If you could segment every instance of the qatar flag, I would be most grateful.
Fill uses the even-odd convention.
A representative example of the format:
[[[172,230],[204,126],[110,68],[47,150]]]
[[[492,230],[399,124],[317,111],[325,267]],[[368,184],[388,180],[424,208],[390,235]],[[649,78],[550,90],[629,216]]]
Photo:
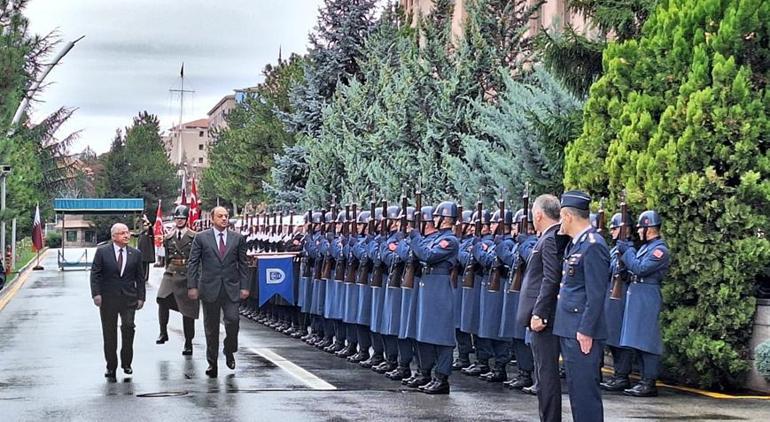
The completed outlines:
[[[163,231],[162,217],[161,200],[158,201],[158,206],[156,214],[156,218],[153,229],[154,239],[154,243],[156,248],[160,248],[163,246],[164,230]]]
[[[39,209],[39,205],[36,205],[36,209],[34,218],[32,234],[32,244],[34,252],[40,251],[43,247],[43,241],[42,222],[40,216]]]
[[[191,181],[191,191],[189,199],[190,208],[188,224],[189,224],[189,227],[193,227],[194,223],[199,219],[200,215],[200,203],[198,197],[196,183],[194,177]]]

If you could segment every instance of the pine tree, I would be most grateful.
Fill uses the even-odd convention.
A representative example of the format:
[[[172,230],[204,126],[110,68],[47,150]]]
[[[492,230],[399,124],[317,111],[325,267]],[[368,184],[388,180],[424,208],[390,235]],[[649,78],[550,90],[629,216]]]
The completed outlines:
[[[566,149],[565,188],[577,187],[614,198],[625,187],[635,209],[656,208],[664,218],[663,231],[672,251],[673,265],[663,288],[665,308],[661,323],[666,351],[665,364],[675,378],[707,387],[736,387],[747,370],[748,345],[756,302],[750,295],[755,278],[762,272],[770,258],[770,241],[764,236],[770,225],[770,150],[767,141],[769,107],[767,81],[770,74],[770,50],[766,42],[770,36],[770,3],[758,0],[671,0],[661,3],[642,29],[640,39],[609,45],[604,54],[604,76],[595,83],[585,107],[585,121],[582,135]]]

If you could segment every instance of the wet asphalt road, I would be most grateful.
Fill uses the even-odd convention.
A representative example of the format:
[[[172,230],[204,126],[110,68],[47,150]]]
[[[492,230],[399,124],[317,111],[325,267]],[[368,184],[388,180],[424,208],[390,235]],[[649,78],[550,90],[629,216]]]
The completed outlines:
[[[157,310],[154,299],[161,275],[160,269],[152,269],[147,305],[136,314],[137,333],[135,340],[134,375],[127,376],[118,371],[118,383],[110,383],[103,377],[104,367],[98,310],[91,302],[87,271],[57,271],[56,251],[49,251],[42,262],[47,270],[30,274],[24,286],[0,314],[0,421],[72,421],[241,420],[247,421],[278,420],[388,421],[395,420],[501,420],[524,421],[537,420],[537,399],[457,374],[452,377],[452,394],[448,396],[429,396],[402,388],[398,383],[320,351],[245,319],[241,321],[240,347],[235,371],[227,370],[221,357],[219,378],[211,380],[205,377],[205,342],[201,320],[197,321],[193,358],[181,356],[183,340],[180,315],[172,312],[169,343],[157,346]],[[607,393],[604,399],[606,420],[770,420],[770,400],[719,400],[662,388],[660,398],[634,399]],[[563,395],[564,420],[571,420],[568,397]]]

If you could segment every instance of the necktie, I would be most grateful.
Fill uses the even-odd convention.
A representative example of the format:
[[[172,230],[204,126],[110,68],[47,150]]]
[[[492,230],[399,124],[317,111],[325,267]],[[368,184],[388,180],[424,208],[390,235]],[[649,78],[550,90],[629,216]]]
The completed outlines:
[[[219,243],[219,252],[221,257],[223,257],[226,249],[224,241],[224,235],[223,233],[219,233],[219,238],[220,236]]]
[[[121,277],[123,274],[123,248],[120,248],[118,257],[117,262],[119,269],[119,273]]]
[[[182,234],[182,233],[180,230],[178,233],[178,240],[181,240]]]

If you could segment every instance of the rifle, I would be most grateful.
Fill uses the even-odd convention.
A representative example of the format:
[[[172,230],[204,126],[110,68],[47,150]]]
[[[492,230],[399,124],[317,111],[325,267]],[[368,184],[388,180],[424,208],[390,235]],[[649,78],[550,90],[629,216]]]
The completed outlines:
[[[359,262],[354,253],[351,244],[344,280],[347,283],[355,283],[359,265]],[[353,203],[352,206],[352,220],[349,220],[349,226],[348,231],[351,237],[358,236],[356,224],[357,220],[357,204]]]
[[[462,286],[464,288],[473,288],[475,282],[476,268],[476,263],[475,259],[471,254],[464,270]],[[476,214],[477,218],[475,223],[474,234],[475,238],[481,238],[483,205],[479,199],[476,204]]]
[[[340,241],[341,250],[339,258],[335,265],[335,281],[345,281],[345,274],[347,267],[347,255],[343,253],[344,247]],[[341,232],[342,239],[344,239],[347,243],[347,238],[349,234],[349,228],[348,221],[350,217],[350,205],[345,205],[345,221],[342,225]]]
[[[304,246],[305,242],[311,242],[312,240],[311,234],[312,230],[309,227],[312,226],[312,210],[308,209],[307,214],[306,220],[308,223],[308,230],[304,233],[302,244],[302,248],[303,252],[302,257],[304,264],[302,275],[304,277],[312,277],[313,260],[306,254],[304,250]]]
[[[329,247],[326,254],[324,258],[322,274],[322,279],[330,280],[334,262],[331,251],[335,236],[335,231],[336,227],[334,223],[336,216],[336,197],[333,196],[333,202],[331,206],[331,218],[330,222],[331,234],[331,239],[329,242]]]
[[[618,251],[616,250],[617,263],[611,277],[612,281],[612,287],[610,299],[619,300],[622,298],[622,290],[623,286],[628,280],[628,274]],[[627,218],[627,213],[626,192],[623,190],[620,197],[620,204],[621,222],[618,240],[628,240],[631,234],[630,233]]]
[[[525,263],[522,259],[520,254],[517,253],[514,263],[514,273],[510,289],[511,292],[520,292],[525,268]],[[525,189],[522,197],[523,201],[523,208],[524,212],[520,223],[518,233],[523,234],[529,234],[529,228],[528,216],[529,210],[529,183],[525,182]]]
[[[606,231],[606,221],[605,202],[605,198],[600,199],[600,205],[597,214],[597,229],[596,227],[597,232],[603,235]]]
[[[395,252],[388,277],[388,287],[400,288],[405,266],[405,264]],[[406,195],[402,195],[401,200],[401,209],[400,230],[405,237],[406,234],[407,219],[406,217],[408,204]]]
[[[359,263],[357,278],[357,284],[363,285],[368,284],[368,278],[371,271],[372,264],[372,260],[367,253],[364,260]],[[370,201],[370,215],[368,223],[367,233],[373,236],[374,232],[376,205],[376,201]]]
[[[500,281],[505,269],[503,263],[497,255],[496,255],[494,264],[491,269],[489,281],[488,291],[493,292],[498,292],[500,289]],[[505,217],[505,198],[498,200],[499,216],[495,235],[502,236],[504,235]]]
[[[461,242],[463,235],[463,220],[462,216],[463,212],[463,205],[459,203],[458,208],[458,217],[453,228],[455,237]],[[450,273],[450,281],[453,288],[458,288],[459,268],[459,263],[452,266]]]
[[[414,286],[414,282],[419,264],[414,254],[414,245],[410,245],[409,258],[403,273],[401,287],[403,288],[412,289]],[[418,189],[415,193],[415,205],[414,226],[422,235],[423,234],[421,220],[422,215],[421,212],[422,205],[421,198],[421,191]]]
[[[383,283],[384,270],[384,266],[382,261],[373,268],[371,287],[382,287]],[[382,200],[382,216],[380,224],[379,232],[381,240],[384,241],[386,240],[387,230],[387,220],[386,216],[387,204],[387,200]]]

